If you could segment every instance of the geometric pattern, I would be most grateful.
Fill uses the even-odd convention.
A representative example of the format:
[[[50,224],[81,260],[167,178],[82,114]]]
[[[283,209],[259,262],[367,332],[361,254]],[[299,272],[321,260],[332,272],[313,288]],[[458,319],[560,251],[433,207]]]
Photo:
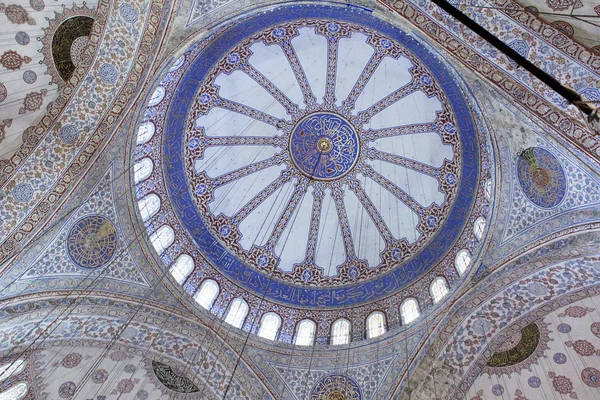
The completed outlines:
[[[103,266],[108,263],[116,251],[117,245],[117,236],[115,228],[112,222],[105,217],[96,215],[85,217],[75,222],[69,233],[67,240],[67,244],[68,254],[74,263],[83,268],[97,268]]]
[[[330,375],[320,379],[313,388],[309,400],[361,400],[362,398],[360,390],[356,382],[347,376],[339,375]]]
[[[544,208],[551,208],[557,206],[563,199],[566,193],[567,185],[565,173],[559,161],[548,151],[539,147],[532,147],[523,151],[519,157],[517,168],[517,173],[521,187],[529,200],[538,206]]]

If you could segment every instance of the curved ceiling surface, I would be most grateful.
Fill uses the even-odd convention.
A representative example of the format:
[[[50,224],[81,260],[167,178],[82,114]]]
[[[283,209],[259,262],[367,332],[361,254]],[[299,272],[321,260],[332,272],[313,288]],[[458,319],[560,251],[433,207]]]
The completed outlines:
[[[278,9],[245,19],[215,38],[188,66],[171,97],[163,134],[164,171],[169,195],[178,217],[206,259],[235,283],[277,302],[300,306],[345,306],[385,297],[419,278],[449,252],[461,234],[472,211],[480,179],[479,139],[467,102],[447,68],[415,38],[365,12],[351,12],[336,7],[308,6]]]

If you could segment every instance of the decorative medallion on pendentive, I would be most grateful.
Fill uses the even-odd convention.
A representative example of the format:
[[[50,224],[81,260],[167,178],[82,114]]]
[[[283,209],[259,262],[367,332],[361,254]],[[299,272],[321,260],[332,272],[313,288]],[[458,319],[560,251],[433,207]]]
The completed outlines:
[[[332,113],[318,112],[305,117],[296,124],[289,141],[289,150],[295,165],[306,175],[311,178],[321,180],[330,180],[342,177],[351,170],[358,158],[359,152],[359,142],[355,130],[350,123],[340,116]]]
[[[80,267],[85,268],[98,268],[107,264],[113,256],[117,247],[117,235],[115,227],[111,221],[102,216],[87,216],[77,221],[70,230],[66,241],[68,254],[73,262]]]
[[[41,51],[44,56],[44,64],[48,66],[48,71],[52,78],[52,82],[60,85],[69,80],[77,67],[85,64],[85,59],[84,55],[87,45],[89,36],[92,31],[96,10],[91,9],[84,5],[83,7],[76,6],[64,9],[63,13],[57,14],[54,19],[50,20],[48,28],[43,28],[45,34],[41,39],[43,45]]]
[[[532,202],[538,206],[544,208],[551,208],[556,206],[561,203],[565,196],[567,188],[566,176],[562,166],[555,156],[545,149],[537,147],[532,147],[525,150],[521,153],[517,162],[517,173],[520,185],[526,197]]]
[[[362,398],[360,389],[357,383],[352,379],[343,375],[329,375],[318,380],[312,390],[309,399],[312,400],[361,400]]]
[[[177,371],[176,371],[168,365],[157,361],[152,361],[152,368],[154,373],[158,379],[166,388],[179,393],[194,393],[199,391],[198,387],[194,383]]]

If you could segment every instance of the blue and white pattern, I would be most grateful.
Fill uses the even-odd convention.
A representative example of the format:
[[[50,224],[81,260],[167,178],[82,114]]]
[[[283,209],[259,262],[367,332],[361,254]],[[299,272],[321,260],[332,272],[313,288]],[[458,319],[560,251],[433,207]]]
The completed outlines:
[[[538,147],[533,147],[523,151],[519,157],[517,166],[519,182],[527,198],[539,207],[546,208],[551,208],[556,206],[561,203],[565,196],[567,189],[567,183],[565,173],[560,163],[555,156],[545,149]]]
[[[170,100],[163,135],[163,165],[170,198],[177,198],[176,211],[179,221],[193,237],[202,254],[228,278],[270,298],[294,304],[313,305],[352,304],[360,300],[339,284],[362,286],[350,289],[372,299],[395,291],[420,277],[447,254],[468,220],[480,182],[479,139],[467,104],[453,77],[435,57],[410,36],[367,15],[342,13],[332,22],[330,7],[312,7],[254,17],[214,40],[202,55],[188,66]],[[343,135],[323,134],[323,127],[314,127],[314,120],[336,123]],[[323,154],[333,154],[339,149],[335,163],[321,165]],[[310,139],[301,139],[300,132],[306,133],[309,120],[313,126]],[[299,291],[286,282],[309,286]],[[323,286],[339,286],[335,294]],[[328,18],[318,19],[325,9]],[[152,100],[150,106],[163,107]],[[175,115],[188,115],[187,121]]]
[[[111,221],[104,217],[98,215],[85,217],[77,221],[71,229],[66,242],[68,253],[74,263],[83,268],[98,268],[107,264],[113,256],[117,248],[117,236],[115,227]]]
[[[357,400],[361,400],[362,398],[360,389],[354,380],[344,375],[330,375],[324,377],[319,380],[311,391],[309,399],[312,400],[328,400],[332,399]]]

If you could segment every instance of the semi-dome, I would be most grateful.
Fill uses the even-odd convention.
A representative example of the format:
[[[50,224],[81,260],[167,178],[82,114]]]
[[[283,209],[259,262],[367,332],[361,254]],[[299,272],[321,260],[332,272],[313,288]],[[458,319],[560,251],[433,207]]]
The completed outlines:
[[[204,306],[234,325],[261,332],[257,324],[244,323],[245,314],[278,317],[279,340],[292,341],[298,321],[311,321],[313,334],[325,342],[337,318],[349,318],[356,339],[370,334],[354,332],[359,317],[363,320],[374,310],[381,313],[382,327],[412,322],[421,309],[442,301],[467,275],[483,239],[491,187],[485,137],[472,109],[476,106],[455,71],[440,56],[414,36],[365,12],[349,12],[335,7],[310,5],[280,8],[251,16],[219,28],[193,45],[171,65],[151,96],[139,126],[136,152],[135,179],[141,215],[155,248],[178,282]],[[232,308],[243,313],[242,319],[231,317]],[[402,307],[413,314],[400,317]]]

